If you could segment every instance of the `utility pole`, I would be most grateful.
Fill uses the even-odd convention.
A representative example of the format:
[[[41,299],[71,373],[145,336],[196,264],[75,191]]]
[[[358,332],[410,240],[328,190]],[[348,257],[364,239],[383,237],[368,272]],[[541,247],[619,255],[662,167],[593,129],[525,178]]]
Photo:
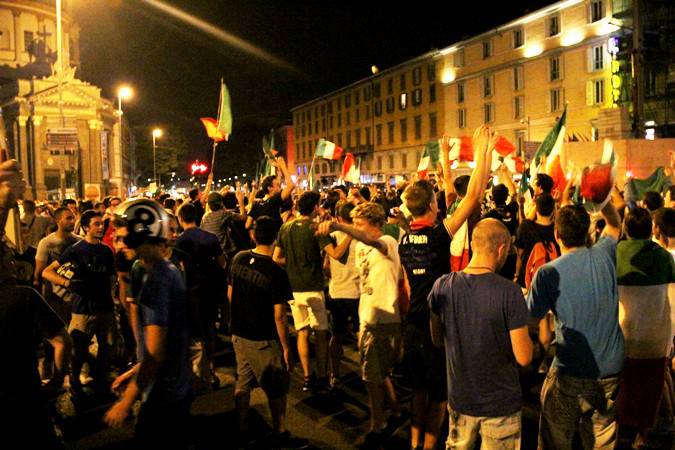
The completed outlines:
[[[633,83],[632,88],[633,110],[633,118],[635,138],[642,139],[645,137],[644,119],[644,82],[643,71],[644,59],[642,43],[643,39],[642,25],[640,14],[640,0],[632,0],[632,15],[633,27],[632,34],[632,75]]]

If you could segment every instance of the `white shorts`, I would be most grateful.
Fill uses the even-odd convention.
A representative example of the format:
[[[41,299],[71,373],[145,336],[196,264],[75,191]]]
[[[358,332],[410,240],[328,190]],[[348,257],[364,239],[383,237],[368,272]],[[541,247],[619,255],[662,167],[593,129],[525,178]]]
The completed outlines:
[[[291,310],[296,330],[301,330],[308,327],[308,326],[315,330],[328,330],[328,321],[324,295],[322,291],[310,291],[306,292],[293,292],[294,299],[290,302]]]

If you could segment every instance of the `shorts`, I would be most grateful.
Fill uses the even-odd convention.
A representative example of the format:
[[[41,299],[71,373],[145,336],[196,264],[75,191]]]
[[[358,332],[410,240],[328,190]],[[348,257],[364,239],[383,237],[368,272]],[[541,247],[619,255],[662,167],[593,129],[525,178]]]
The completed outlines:
[[[346,335],[349,331],[350,322],[354,331],[358,332],[359,326],[358,309],[359,303],[359,299],[341,299],[331,299],[328,303],[328,308],[331,313],[331,329],[334,334],[340,336]]]
[[[302,330],[309,327],[315,330],[328,330],[328,321],[324,294],[320,291],[311,291],[307,292],[293,292],[294,299],[290,303],[294,324],[296,330]]]
[[[403,366],[412,388],[416,390],[423,390],[427,392],[430,400],[434,402],[445,402],[447,398],[447,382],[446,357],[444,348],[440,348],[433,345],[429,325],[423,328],[417,325],[409,323],[404,327],[404,343]]]
[[[90,340],[96,334],[98,339],[104,337],[109,345],[113,344],[114,337],[116,330],[116,321],[114,313],[111,311],[109,312],[100,312],[93,315],[72,313],[70,323],[68,329],[69,334],[77,336],[84,336]]]
[[[289,375],[283,357],[279,341],[273,340],[255,341],[232,335],[232,341],[236,356],[237,370],[236,391],[250,392],[255,387],[261,387],[269,399],[277,399],[288,393]]]
[[[359,338],[359,350],[361,365],[362,378],[364,381],[376,384],[382,384],[386,378],[390,375],[391,370],[397,361],[401,342],[401,323],[392,323],[366,327],[361,330]]]

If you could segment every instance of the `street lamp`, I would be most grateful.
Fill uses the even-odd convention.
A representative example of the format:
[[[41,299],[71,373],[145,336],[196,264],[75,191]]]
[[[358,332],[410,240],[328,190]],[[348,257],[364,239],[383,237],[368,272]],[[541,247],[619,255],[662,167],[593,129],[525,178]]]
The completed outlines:
[[[122,117],[123,113],[122,108],[122,100],[126,100],[131,98],[133,96],[133,92],[132,88],[126,85],[124,85],[119,87],[117,91],[118,97],[118,104],[119,136],[119,165],[120,169],[122,169],[122,161],[123,153],[122,146],[123,142],[122,127]],[[131,155],[130,155],[129,167],[130,171],[129,176],[130,184],[133,177],[132,171]],[[119,174],[121,178],[124,171],[120,170]]]
[[[152,130],[153,155],[153,179],[159,188],[159,184],[157,179],[156,166],[156,139],[160,138],[162,135],[162,130],[158,128],[156,128]]]

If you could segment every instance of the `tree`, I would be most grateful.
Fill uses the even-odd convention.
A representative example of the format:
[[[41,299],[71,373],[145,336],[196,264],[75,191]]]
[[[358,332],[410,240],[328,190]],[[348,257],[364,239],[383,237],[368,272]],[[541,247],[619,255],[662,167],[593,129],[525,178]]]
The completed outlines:
[[[162,136],[156,140],[156,166],[157,176],[161,181],[168,180],[167,174],[173,172],[177,172],[180,176],[184,176],[186,172],[185,168],[187,163],[185,158],[188,148],[188,143],[182,132],[179,128],[164,127]],[[153,178],[153,159],[152,130],[155,126],[140,126],[134,128],[133,132],[136,139],[136,148],[135,152],[136,168],[136,181],[140,181],[140,185],[148,184],[147,180]]]

